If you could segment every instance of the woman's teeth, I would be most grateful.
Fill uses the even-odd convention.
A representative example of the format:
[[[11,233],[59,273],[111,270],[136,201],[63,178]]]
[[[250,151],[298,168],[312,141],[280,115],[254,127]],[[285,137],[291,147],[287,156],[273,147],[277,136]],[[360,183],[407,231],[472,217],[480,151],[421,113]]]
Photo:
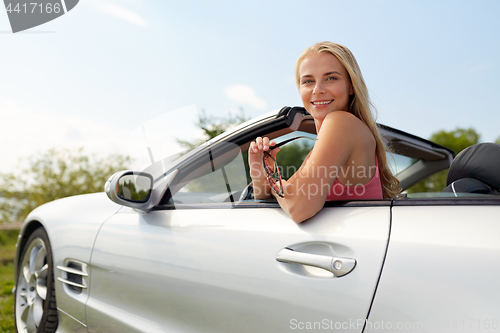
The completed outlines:
[[[313,105],[322,105],[331,103],[333,100],[329,100],[331,101],[324,101],[312,102]]]

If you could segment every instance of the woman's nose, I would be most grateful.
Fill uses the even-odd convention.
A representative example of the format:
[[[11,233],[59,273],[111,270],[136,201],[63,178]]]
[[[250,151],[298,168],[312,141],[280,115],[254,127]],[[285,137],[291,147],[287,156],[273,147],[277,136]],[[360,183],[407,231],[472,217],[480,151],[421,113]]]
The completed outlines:
[[[316,95],[321,94],[325,92],[324,88],[323,83],[318,81],[315,86],[313,91],[313,95],[314,94]]]

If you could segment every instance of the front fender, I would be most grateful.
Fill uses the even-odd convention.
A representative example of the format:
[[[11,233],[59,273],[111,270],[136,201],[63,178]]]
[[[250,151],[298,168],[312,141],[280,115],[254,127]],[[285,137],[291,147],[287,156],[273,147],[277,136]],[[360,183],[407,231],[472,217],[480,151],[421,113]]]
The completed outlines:
[[[30,234],[39,226],[43,226],[47,233],[51,244],[54,268],[65,264],[66,259],[72,259],[85,263],[89,263],[94,241],[102,224],[122,207],[109,200],[105,193],[96,193],[69,197],[53,201],[38,207],[29,214],[21,228],[17,243],[15,266],[17,284],[17,276],[18,266],[22,250]],[[54,274],[57,304],[59,308],[81,322],[85,322],[84,310],[83,306],[86,299],[86,292],[77,298],[67,294],[62,284],[58,279],[62,273],[58,269],[54,269]]]

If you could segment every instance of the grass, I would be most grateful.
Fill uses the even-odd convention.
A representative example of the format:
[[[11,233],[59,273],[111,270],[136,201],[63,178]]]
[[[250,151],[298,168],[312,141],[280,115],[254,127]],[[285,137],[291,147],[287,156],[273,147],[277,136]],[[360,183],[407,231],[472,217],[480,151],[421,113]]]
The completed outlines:
[[[14,319],[14,298],[12,293],[12,289],[14,285],[14,268],[15,246],[19,230],[0,230],[0,333],[11,333],[15,332]]]

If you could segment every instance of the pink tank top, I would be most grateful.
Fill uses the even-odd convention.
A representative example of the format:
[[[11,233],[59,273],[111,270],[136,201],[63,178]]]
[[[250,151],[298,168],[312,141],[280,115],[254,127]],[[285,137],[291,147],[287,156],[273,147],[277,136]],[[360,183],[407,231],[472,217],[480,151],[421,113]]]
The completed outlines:
[[[352,186],[346,186],[338,182],[337,178],[331,187],[326,199],[326,201],[332,201],[355,200],[363,199],[366,200],[383,199],[383,195],[377,157],[376,160],[376,170],[374,175],[368,183],[364,185]]]

